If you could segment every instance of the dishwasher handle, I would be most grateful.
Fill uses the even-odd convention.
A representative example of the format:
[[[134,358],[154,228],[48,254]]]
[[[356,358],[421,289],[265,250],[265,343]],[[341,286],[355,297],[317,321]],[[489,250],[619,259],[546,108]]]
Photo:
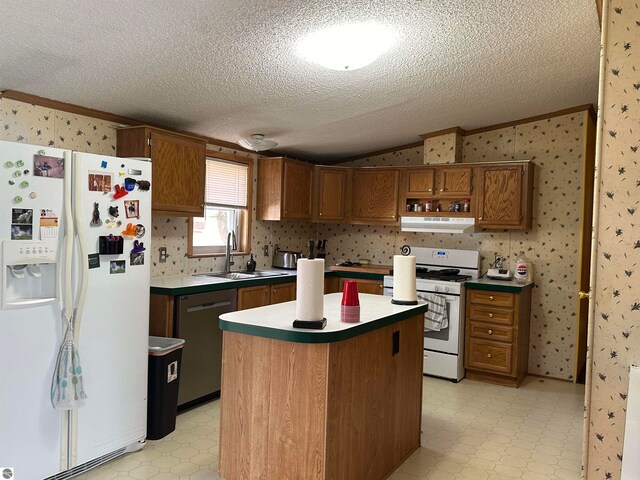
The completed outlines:
[[[231,301],[224,301],[220,302],[215,302],[207,303],[186,308],[187,313],[191,313],[193,312],[205,310],[231,306]]]

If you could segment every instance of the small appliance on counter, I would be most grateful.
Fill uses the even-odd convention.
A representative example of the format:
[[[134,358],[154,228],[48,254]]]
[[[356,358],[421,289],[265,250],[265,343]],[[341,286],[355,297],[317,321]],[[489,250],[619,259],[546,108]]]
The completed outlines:
[[[511,280],[512,276],[510,270],[506,269],[498,268],[490,268],[486,274],[487,278],[497,280]]]
[[[301,252],[297,252],[291,251],[280,250],[277,244],[274,246],[274,250],[272,264],[272,268],[275,268],[291,270],[296,270],[297,266],[297,262],[302,256]]]
[[[488,279],[501,280],[511,280],[512,276],[510,270],[503,268],[503,258],[496,255],[493,265],[494,268],[489,268],[486,275]]]

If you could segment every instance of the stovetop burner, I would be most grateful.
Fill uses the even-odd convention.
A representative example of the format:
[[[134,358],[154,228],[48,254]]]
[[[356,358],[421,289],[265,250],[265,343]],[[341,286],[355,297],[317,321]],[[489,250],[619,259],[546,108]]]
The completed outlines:
[[[416,277],[422,279],[426,279],[446,281],[456,282],[460,282],[473,278],[469,275],[459,275],[460,269],[454,269],[429,270],[423,267],[416,267]]]

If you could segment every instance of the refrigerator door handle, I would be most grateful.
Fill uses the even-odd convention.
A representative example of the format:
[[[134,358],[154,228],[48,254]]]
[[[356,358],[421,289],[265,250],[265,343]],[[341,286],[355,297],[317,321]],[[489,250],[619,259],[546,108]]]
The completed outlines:
[[[84,229],[80,223],[82,220],[82,206],[79,200],[82,196],[82,186],[85,184],[80,180],[81,176],[81,163],[78,159],[77,154],[73,153],[73,167],[74,187],[73,216],[75,220],[75,232],[78,239],[79,273],[80,281],[75,302],[73,315],[74,319],[74,333],[75,341],[79,342],[82,314],[86,297],[88,285],[88,253]]]
[[[61,263],[63,270],[61,288],[61,296],[63,308],[69,316],[73,314],[73,289],[72,278],[73,258],[74,228],[72,208],[72,169],[68,168],[64,181],[64,195],[63,199],[64,219],[64,226],[65,232],[63,254],[65,259]],[[71,152],[64,152],[64,161],[66,165],[72,165],[72,156]]]

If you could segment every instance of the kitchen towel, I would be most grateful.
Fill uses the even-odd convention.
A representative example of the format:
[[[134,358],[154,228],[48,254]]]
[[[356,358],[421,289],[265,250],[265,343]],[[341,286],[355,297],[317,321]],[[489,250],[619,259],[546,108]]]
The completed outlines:
[[[58,410],[73,410],[83,406],[87,397],[84,391],[83,378],[83,374],[80,362],[79,353],[74,343],[73,318],[69,318],[65,310],[62,310],[61,316],[67,327],[64,339],[59,351],[57,359],[51,387],[51,401],[54,408]]]
[[[424,326],[425,330],[438,331],[448,327],[448,316],[446,306],[446,300],[443,296],[431,293],[422,293],[422,292],[417,295],[421,300],[425,300],[428,305],[428,310],[424,315]]]
[[[416,291],[417,291],[416,282],[416,257],[412,256],[394,255],[393,268],[393,300],[399,302],[416,302],[417,298]]]
[[[296,294],[296,320],[303,321],[315,321],[322,320],[324,316],[324,276],[325,264],[324,259],[299,259],[297,263]]]

